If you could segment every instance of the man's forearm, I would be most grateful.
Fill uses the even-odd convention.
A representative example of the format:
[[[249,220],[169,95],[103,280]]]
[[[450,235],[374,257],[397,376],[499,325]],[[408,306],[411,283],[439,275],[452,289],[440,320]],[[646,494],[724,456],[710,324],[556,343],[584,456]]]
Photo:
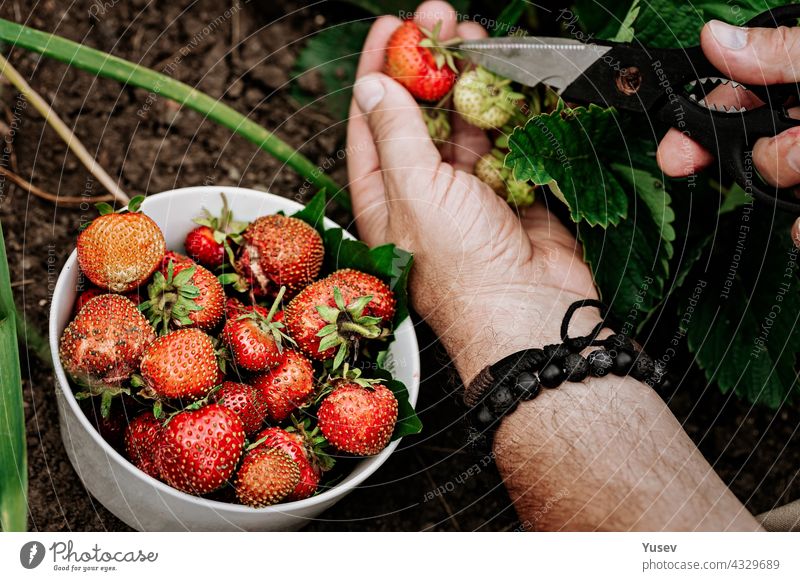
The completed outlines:
[[[588,378],[581,384],[566,383],[554,390],[545,390],[534,400],[521,404],[516,411],[504,419],[495,436],[496,461],[523,524],[536,530],[759,530],[759,525],[730,491],[699,452],[668,408],[651,388],[630,378]]]

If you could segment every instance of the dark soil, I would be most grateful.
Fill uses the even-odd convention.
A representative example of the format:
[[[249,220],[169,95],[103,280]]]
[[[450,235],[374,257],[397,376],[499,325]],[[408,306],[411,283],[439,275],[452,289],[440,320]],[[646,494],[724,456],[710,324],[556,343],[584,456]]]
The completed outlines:
[[[300,108],[289,96],[289,72],[302,38],[322,26],[342,5],[318,5],[310,11],[293,2],[250,1],[204,36],[202,30],[231,6],[211,0],[159,2],[136,0],[55,2],[44,0],[31,13],[25,1],[0,1],[0,16],[74,39],[159,70],[167,68],[184,47],[192,47],[170,71],[173,76],[218,97],[274,131],[318,164],[337,152],[344,139],[344,126],[316,111]],[[264,152],[191,112],[137,89],[124,87],[16,49],[10,58],[127,191],[146,194],[196,184],[243,185],[294,198],[303,181]],[[457,388],[446,357],[428,330],[420,328],[424,370],[419,410],[426,429],[420,437],[409,438],[376,475],[308,528],[314,530],[511,530],[519,525],[497,473],[491,468],[472,469],[477,458],[460,450],[463,436],[451,394]],[[797,432],[800,416],[797,406],[774,413],[721,396],[715,389],[702,394],[683,388],[670,404],[719,473],[751,510],[758,512],[800,496],[797,474],[800,458]],[[33,355],[23,354],[30,476],[30,528],[36,530],[128,530],[125,526],[90,497],[71,468],[60,439],[52,375]],[[57,274],[73,247],[79,225],[92,215],[89,211],[54,206],[6,183],[0,194],[0,211],[18,304],[24,308],[29,325],[45,335],[50,296]],[[9,115],[5,132],[13,140],[18,173],[44,190],[66,196],[103,193],[101,189],[30,105],[22,107],[11,87],[2,84],[2,101]],[[340,184],[347,181],[343,162],[331,171]],[[305,89],[319,90],[311,79]]]

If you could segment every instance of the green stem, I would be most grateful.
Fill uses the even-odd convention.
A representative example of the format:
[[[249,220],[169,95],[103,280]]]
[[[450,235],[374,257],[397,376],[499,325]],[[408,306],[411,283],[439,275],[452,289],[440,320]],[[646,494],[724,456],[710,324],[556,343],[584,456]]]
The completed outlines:
[[[345,190],[339,186],[317,166],[274,134],[218,100],[170,77],[134,63],[82,45],[64,38],[24,26],[4,19],[0,19],[0,40],[60,61],[79,69],[129,85],[139,87],[188,107],[250,141],[296,171],[311,184],[324,189],[344,207],[349,210],[350,203]]]

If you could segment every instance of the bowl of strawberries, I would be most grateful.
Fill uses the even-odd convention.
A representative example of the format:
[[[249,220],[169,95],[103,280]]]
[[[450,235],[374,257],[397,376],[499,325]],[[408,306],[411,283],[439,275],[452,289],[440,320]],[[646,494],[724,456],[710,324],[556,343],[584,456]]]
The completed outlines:
[[[290,530],[299,528],[344,497],[378,469],[396,449],[400,438],[422,430],[414,410],[419,386],[419,351],[413,326],[408,317],[406,288],[412,257],[392,244],[370,249],[324,216],[325,198],[321,193],[306,206],[256,190],[202,186],[175,190],[135,199],[121,212],[99,204],[99,215],[80,232],[76,247],[60,273],[54,292],[49,325],[62,439],[75,470],[89,492],[119,518],[137,530]]]

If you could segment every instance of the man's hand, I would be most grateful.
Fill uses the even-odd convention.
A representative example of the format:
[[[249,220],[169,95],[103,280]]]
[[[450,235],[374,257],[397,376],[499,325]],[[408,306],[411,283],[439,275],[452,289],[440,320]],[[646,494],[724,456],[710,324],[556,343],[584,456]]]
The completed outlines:
[[[360,236],[371,245],[393,242],[416,254],[411,283],[413,306],[441,338],[465,383],[485,366],[520,349],[559,341],[559,324],[570,302],[597,295],[591,277],[575,238],[540,202],[520,215],[470,172],[476,160],[491,148],[485,133],[453,116],[454,135],[441,153],[430,139],[419,106],[401,85],[381,73],[385,46],[401,20],[388,16],[377,19],[366,41],[358,70],[348,129],[348,166],[354,210]],[[423,2],[416,14],[417,23],[430,29],[440,20],[442,40],[452,37],[473,38],[485,36],[485,30],[471,22],[457,24],[455,11],[445,2]],[[584,309],[586,319],[576,323],[573,333],[587,332],[599,317]]]
[[[800,28],[744,28],[732,26],[719,21],[712,21],[706,24],[701,34],[701,46],[710,62],[730,79],[748,85],[765,85],[799,82],[800,75]],[[754,147],[753,156],[757,170],[768,183],[782,187],[800,185],[800,126],[786,131],[772,138],[764,138],[757,141]],[[677,130],[671,129],[661,142],[658,152],[658,160],[663,172],[672,177],[689,175],[710,165],[714,159],[712,155]],[[708,102],[716,104],[744,106],[750,109],[763,104],[754,94],[741,90],[736,90],[729,85],[716,88]],[[800,218],[793,226],[792,236],[796,244],[800,245]],[[800,118],[800,108],[789,110],[790,115]]]

